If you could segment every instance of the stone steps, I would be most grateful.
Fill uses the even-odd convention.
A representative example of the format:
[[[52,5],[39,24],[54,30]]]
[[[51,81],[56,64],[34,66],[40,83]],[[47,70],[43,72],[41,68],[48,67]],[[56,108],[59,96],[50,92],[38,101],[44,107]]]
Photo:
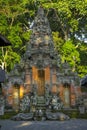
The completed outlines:
[[[41,96],[37,98],[37,106],[36,106],[38,110],[41,109],[41,110],[45,110],[46,108],[45,98],[42,96]]]

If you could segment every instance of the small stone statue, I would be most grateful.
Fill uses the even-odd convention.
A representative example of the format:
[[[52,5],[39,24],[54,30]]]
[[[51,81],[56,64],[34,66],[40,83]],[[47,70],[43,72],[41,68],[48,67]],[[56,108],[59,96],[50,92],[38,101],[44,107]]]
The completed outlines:
[[[31,102],[33,106],[36,106],[37,102],[37,85],[35,83],[33,86],[33,96],[31,96]]]
[[[35,95],[31,97],[32,105],[35,106],[36,106],[37,102],[37,96]]]
[[[4,96],[0,96],[0,106],[3,105],[5,105],[5,101],[3,97]]]
[[[48,106],[50,102],[49,93],[50,92],[49,89],[49,85],[50,84],[46,83],[45,88],[45,96],[46,106]]]
[[[45,87],[45,91],[47,96],[49,95],[49,84],[46,83]]]
[[[33,92],[35,96],[37,92],[37,84],[33,84]]]
[[[24,98],[21,100],[20,105],[20,110],[23,111],[28,111],[30,107],[30,99],[28,95],[24,95]]]
[[[54,110],[58,110],[62,108],[63,106],[63,104],[60,99],[59,96],[55,95],[53,95],[53,96],[50,103],[51,104],[51,108]]]
[[[43,113],[41,109],[39,110],[38,111],[38,116],[41,117],[43,116]]]

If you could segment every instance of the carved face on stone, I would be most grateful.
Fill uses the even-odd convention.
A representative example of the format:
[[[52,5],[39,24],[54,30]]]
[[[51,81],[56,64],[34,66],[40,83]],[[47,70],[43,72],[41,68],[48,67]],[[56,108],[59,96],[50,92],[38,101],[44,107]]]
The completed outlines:
[[[36,39],[36,44],[40,44],[42,41],[41,37],[40,37]]]

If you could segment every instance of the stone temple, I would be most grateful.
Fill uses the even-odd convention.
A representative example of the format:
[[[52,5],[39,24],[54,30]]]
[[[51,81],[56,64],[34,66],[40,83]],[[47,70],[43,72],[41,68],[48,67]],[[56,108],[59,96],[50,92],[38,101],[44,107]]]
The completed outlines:
[[[6,97],[6,105],[12,106],[13,109],[18,111],[24,111],[26,110],[36,112],[37,110],[46,111],[47,109],[51,111],[52,110],[59,110],[62,108],[68,108],[75,107],[77,102],[77,101],[81,95],[79,78],[76,73],[73,72],[67,62],[63,63],[61,63],[60,57],[59,53],[55,50],[52,35],[51,29],[47,18],[42,7],[40,7],[35,18],[32,29],[32,33],[29,42],[27,43],[26,50],[24,56],[22,56],[20,64],[17,64],[8,76],[6,85],[5,90],[7,89],[8,90],[3,92]]]

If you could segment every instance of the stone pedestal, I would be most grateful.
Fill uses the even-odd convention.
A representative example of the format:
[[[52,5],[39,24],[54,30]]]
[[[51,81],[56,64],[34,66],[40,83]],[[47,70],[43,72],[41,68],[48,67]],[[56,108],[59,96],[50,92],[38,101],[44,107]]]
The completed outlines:
[[[85,107],[83,106],[79,106],[79,110],[80,114],[84,114],[85,112]]]
[[[5,103],[3,96],[0,95],[0,115],[4,115],[4,106],[5,108],[4,101]]]

